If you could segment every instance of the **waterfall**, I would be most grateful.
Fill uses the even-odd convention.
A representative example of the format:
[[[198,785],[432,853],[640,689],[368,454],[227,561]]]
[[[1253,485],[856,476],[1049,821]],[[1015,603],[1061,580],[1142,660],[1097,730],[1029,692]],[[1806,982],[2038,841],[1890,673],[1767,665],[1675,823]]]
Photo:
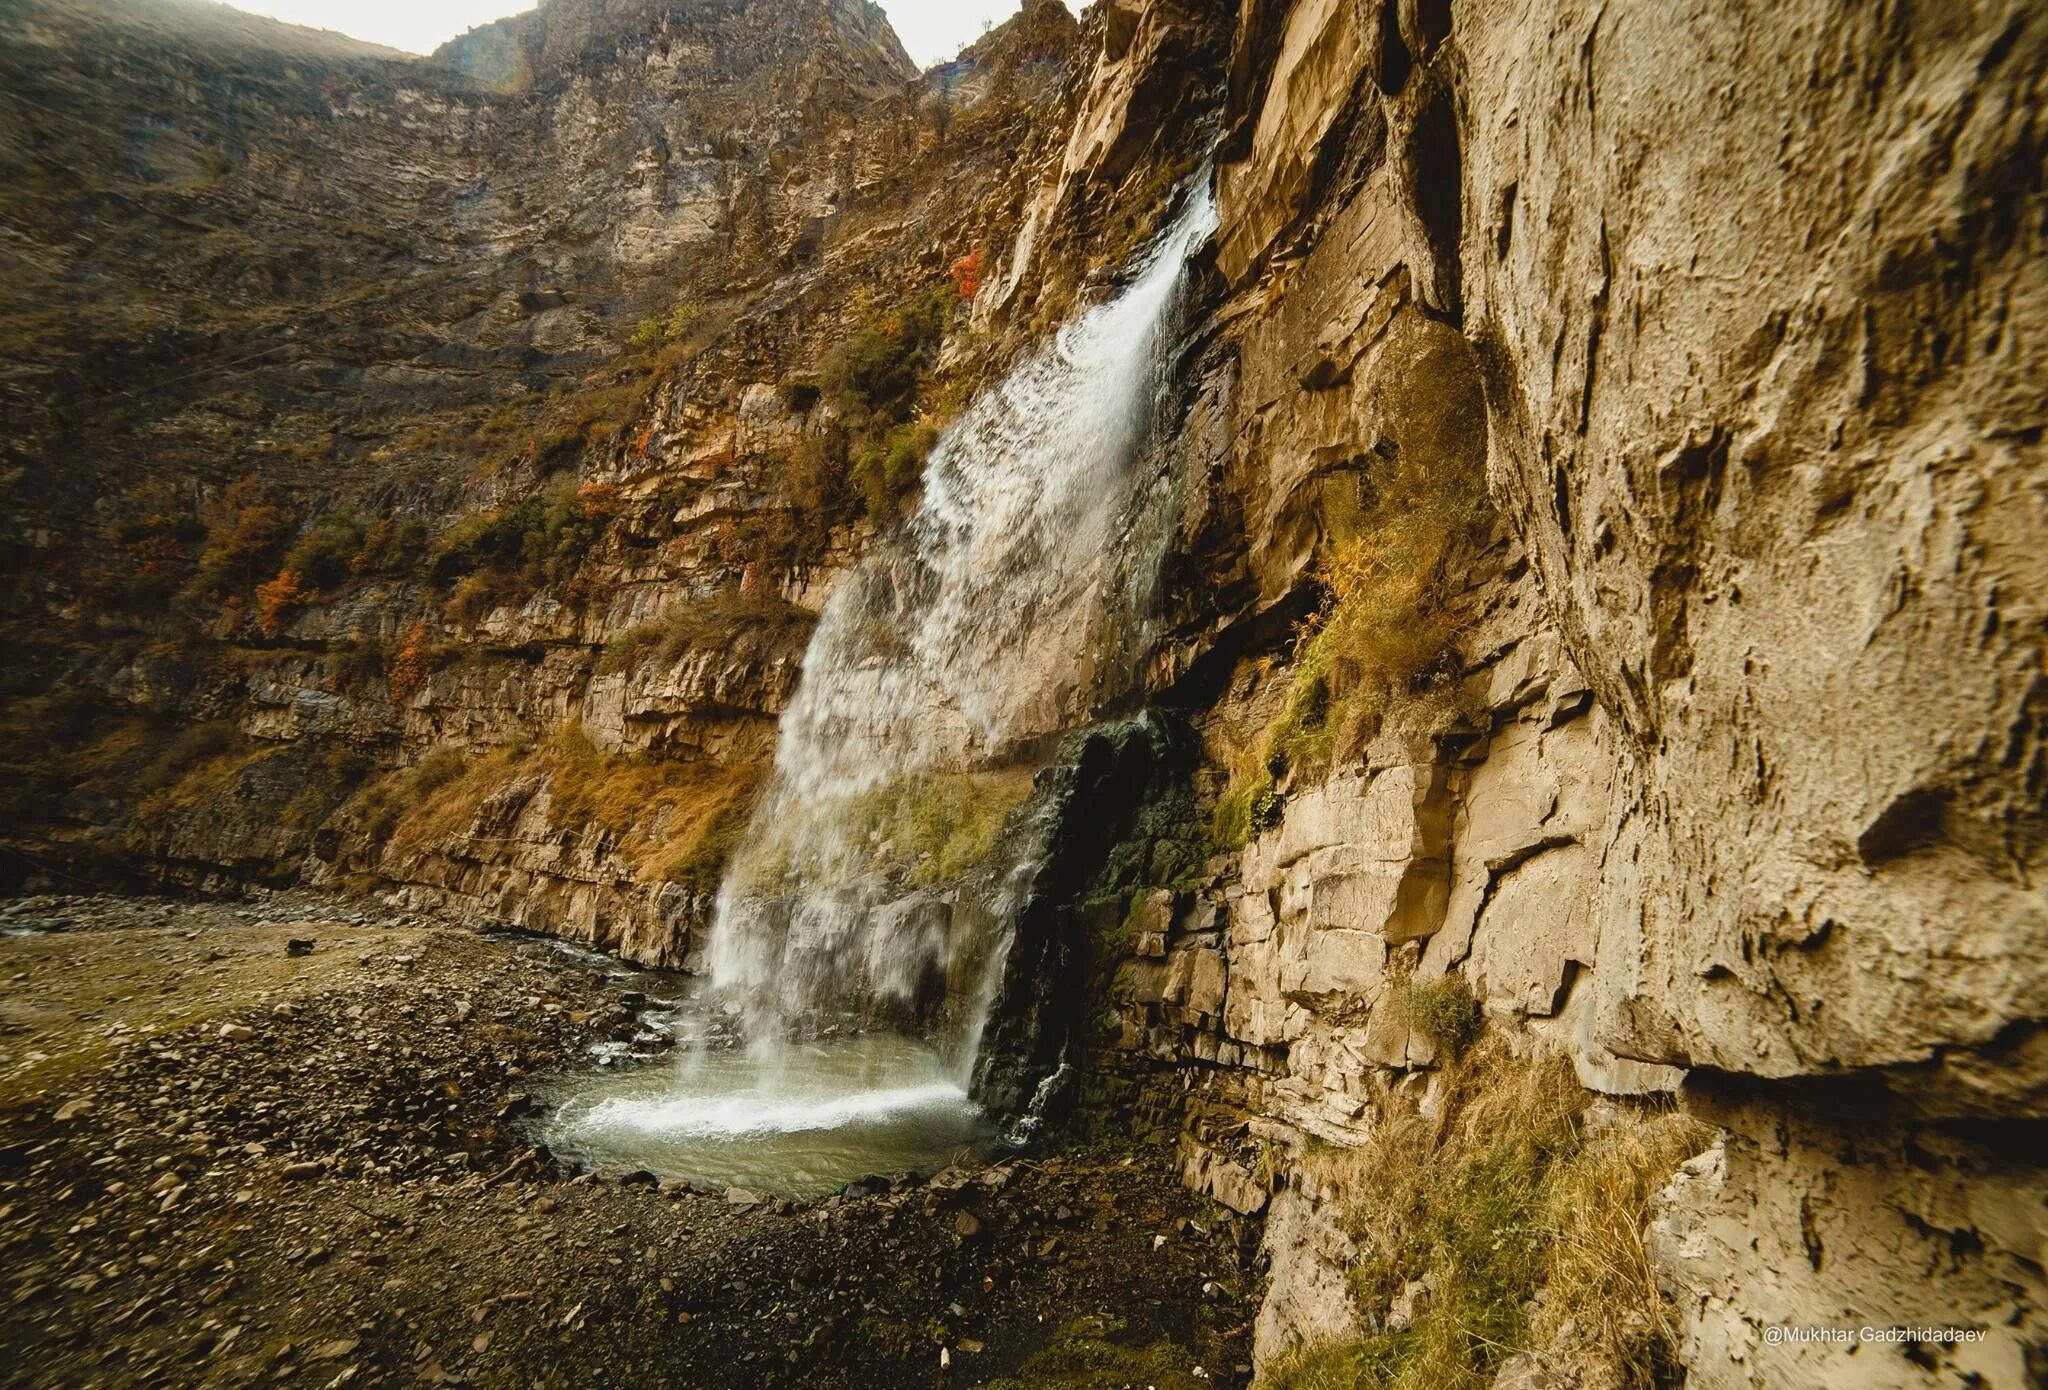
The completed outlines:
[[[749,1038],[770,1045],[840,1015],[932,1033],[964,1081],[986,1021],[1033,835],[1009,814],[1030,788],[1029,753],[1049,736],[1086,721],[1130,673],[1117,669],[1129,558],[1121,553],[1143,472],[1135,466],[1162,389],[1171,317],[1189,254],[1215,226],[1204,179],[1116,296],[1084,311],[998,385],[980,394],[932,450],[919,509],[835,586],[813,634],[799,687],[782,719],[773,773],[718,892],[709,957],[715,987],[738,1003]]]

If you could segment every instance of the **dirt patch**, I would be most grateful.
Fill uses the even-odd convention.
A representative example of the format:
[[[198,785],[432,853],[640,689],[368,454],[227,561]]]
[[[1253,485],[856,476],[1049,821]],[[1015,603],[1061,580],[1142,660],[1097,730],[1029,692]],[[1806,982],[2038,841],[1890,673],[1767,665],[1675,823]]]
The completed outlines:
[[[41,901],[5,920],[69,918],[62,933],[0,937],[0,979],[11,979],[0,1024],[0,1341],[10,1348],[6,1384],[623,1385],[884,1387],[1078,1384],[1182,1389],[1247,1381],[1255,1230],[1174,1182],[1164,1149],[1070,1157],[880,1184],[805,1204],[695,1191],[642,1174],[576,1174],[532,1144],[525,1116],[530,1079],[586,1062],[591,1043],[628,1040],[638,1027],[628,990],[645,986],[541,942],[480,936],[362,904],[280,898],[258,907],[119,900]]]

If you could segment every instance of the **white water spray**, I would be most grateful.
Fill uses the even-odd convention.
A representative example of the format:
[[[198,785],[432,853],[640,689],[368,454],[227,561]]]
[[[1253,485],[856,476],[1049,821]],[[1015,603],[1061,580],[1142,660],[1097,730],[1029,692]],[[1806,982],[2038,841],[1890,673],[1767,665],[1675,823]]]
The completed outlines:
[[[923,501],[900,535],[875,550],[832,593],[808,648],[801,685],[783,718],[773,777],[721,888],[709,956],[715,985],[742,1001],[749,1036],[770,1043],[835,1009],[905,1014],[930,1024],[934,1010],[947,1015],[953,1065],[965,1080],[1007,943],[1005,875],[994,865],[979,900],[948,888],[950,848],[969,852],[1025,787],[1025,774],[992,772],[1032,740],[1085,722],[1120,673],[1106,669],[1117,612],[1111,594],[1138,469],[1132,467],[1161,389],[1162,338],[1189,253],[1215,226],[1207,194],[1198,192],[1118,296],[1085,312],[970,409],[939,441],[926,467]]]
[[[1037,741],[1089,721],[1132,674],[1119,666],[1142,584],[1125,584],[1152,559],[1128,554],[1146,472],[1135,466],[1165,384],[1163,354],[1187,257],[1215,226],[1206,190],[1196,194],[1125,289],[1079,317],[973,405],[933,450],[918,511],[837,585],[812,636],[800,686],[782,720],[774,773],[720,888],[709,956],[715,993],[739,1006],[748,1051],[687,1055],[660,1089],[629,1077],[616,1095],[567,1103],[556,1133],[561,1143],[599,1158],[657,1148],[694,1176],[769,1181],[771,1165],[799,1184],[936,1161],[983,1130],[966,1090],[1050,817],[994,835],[1031,783],[1022,755]],[[886,1024],[916,1036],[831,1038],[844,1025]]]

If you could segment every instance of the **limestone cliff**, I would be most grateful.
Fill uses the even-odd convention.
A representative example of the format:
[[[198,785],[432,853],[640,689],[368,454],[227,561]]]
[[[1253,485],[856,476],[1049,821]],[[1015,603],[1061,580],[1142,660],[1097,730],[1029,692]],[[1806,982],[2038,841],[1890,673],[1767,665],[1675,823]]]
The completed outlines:
[[[300,878],[386,886],[493,920],[564,932],[656,962],[687,959],[734,815],[743,815],[823,584],[914,478],[895,455],[1013,347],[968,320],[982,256],[1005,239],[1032,171],[1055,153],[1075,23],[1059,4],[1038,4],[943,68],[917,76],[878,9],[864,3],[598,5],[565,0],[465,36],[424,62],[203,5],[53,4],[9,5],[7,158],[18,239],[6,288],[9,534],[11,881],[111,875],[219,886]],[[836,345],[856,359],[837,388],[819,372]]]
[[[1245,848],[1157,905],[1122,990],[1126,1043],[1200,1071],[1227,1105],[1188,1136],[1190,1175],[1236,1205],[1266,1202],[1231,1134],[1358,1143],[1385,1119],[1387,1095],[1440,1060],[1407,1019],[1408,990],[1450,972],[1468,980],[1495,1026],[1570,1056],[1584,1085],[1620,1096],[1671,1089],[1726,1134],[1666,1192],[1657,1240],[1691,1378],[1698,1384],[2027,1384],[2042,1368],[2042,1171],[2027,1155],[2041,1112],[2042,605],[2040,420],[2043,25],[2018,6],[1860,13],[1820,4],[1754,9],[1251,1],[1238,15],[1218,154],[1217,321],[1189,418],[1184,574],[1197,579],[1160,698],[1190,708],[1221,752],[1271,757]],[[1377,506],[1372,492],[1419,455],[1442,477],[1481,466],[1497,513],[1446,541],[1442,588],[1409,619],[1447,615],[1442,646],[1312,774],[1244,731],[1300,719],[1304,671],[1259,659],[1316,565]],[[1353,1325],[1342,1285],[1301,1272],[1346,1245],[1292,1190],[1275,1209],[1265,1350]],[[1918,1323],[1978,1327],[1982,1343],[1930,1349],[1766,1342],[1777,1326]],[[1130,81],[1103,71],[1089,101],[1115,104]]]

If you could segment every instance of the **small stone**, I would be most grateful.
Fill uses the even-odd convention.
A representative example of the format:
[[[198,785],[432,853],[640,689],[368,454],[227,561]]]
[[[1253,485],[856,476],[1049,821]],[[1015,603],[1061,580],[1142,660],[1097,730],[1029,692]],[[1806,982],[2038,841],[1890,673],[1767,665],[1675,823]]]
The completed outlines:
[[[313,1161],[302,1161],[288,1164],[282,1169],[282,1177],[288,1180],[307,1180],[320,1176],[321,1164]]]
[[[246,1025],[230,1023],[221,1026],[217,1034],[218,1038],[227,1041],[246,1041],[251,1039],[255,1036],[254,1029]]]
[[[93,1101],[86,1098],[75,1098],[64,1103],[55,1112],[54,1119],[59,1122],[65,1122],[91,1113],[94,1107]]]
[[[979,1234],[983,1222],[972,1212],[964,1209],[957,1213],[953,1224],[956,1235],[965,1238],[971,1238]]]
[[[286,954],[291,957],[302,957],[310,954],[315,950],[316,942],[310,939],[297,939],[287,939],[286,948]]]
[[[729,1205],[740,1208],[747,1208],[764,1203],[767,1199],[763,1194],[739,1186],[731,1186],[726,1189],[725,1196]]]

